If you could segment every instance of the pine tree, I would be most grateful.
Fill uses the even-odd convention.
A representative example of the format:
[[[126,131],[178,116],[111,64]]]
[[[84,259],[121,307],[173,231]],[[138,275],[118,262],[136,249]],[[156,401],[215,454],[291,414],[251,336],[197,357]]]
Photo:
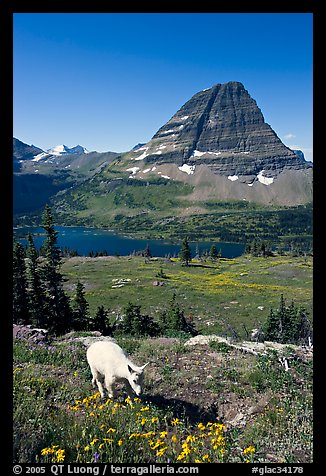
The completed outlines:
[[[76,294],[74,300],[73,306],[72,325],[73,330],[87,330],[89,322],[89,316],[88,311],[89,305],[85,297],[84,286],[78,279],[76,287]]]
[[[163,311],[161,315],[161,320],[163,331],[166,332],[173,331],[190,333],[190,334],[194,335],[198,334],[193,324],[189,323],[185,317],[184,312],[180,307],[176,299],[176,294],[174,293],[169,305],[168,309]]]
[[[125,314],[123,322],[119,326],[122,332],[126,334],[137,336],[142,336],[146,335],[151,336],[155,336],[160,333],[160,329],[158,325],[151,316],[141,313],[141,306],[133,304],[129,302],[125,310]]]
[[[27,286],[27,281],[25,259],[25,252],[23,246],[19,242],[15,242],[13,250],[13,322],[17,324],[23,324],[25,325],[30,323],[29,305],[28,301]]]
[[[92,320],[91,325],[92,329],[101,332],[101,334],[106,335],[110,335],[112,332],[112,328],[108,323],[108,311],[105,310],[103,305],[98,307],[97,311],[94,318]]]
[[[29,282],[28,291],[29,306],[31,323],[37,327],[47,327],[48,324],[47,319],[47,307],[45,291],[41,277],[41,273],[38,261],[38,254],[31,234],[28,235],[27,261],[28,281]]]
[[[191,251],[188,240],[189,239],[185,238],[184,239],[182,242],[181,249],[179,253],[179,257],[182,263],[183,263],[187,266],[189,266],[189,262],[190,262],[192,258]]]
[[[61,259],[60,250],[57,244],[57,237],[58,233],[55,231],[54,224],[50,207],[46,206],[42,219],[43,221],[41,226],[46,230],[46,238],[41,249],[42,253],[45,258],[45,263],[42,269],[42,279],[44,280],[48,304],[48,320],[49,330],[56,334],[62,334],[70,329],[71,325],[71,310],[69,300],[63,289],[63,277],[60,271]]]
[[[298,344],[302,342],[307,343],[308,337],[312,337],[312,326],[308,319],[306,310],[303,308],[298,308],[295,306],[293,300],[290,306],[287,307],[282,293],[279,308],[275,311],[271,309],[269,317],[263,331],[265,340],[269,340],[286,344]]]
[[[143,253],[144,257],[147,258],[151,258],[152,256],[150,248],[148,242]]]
[[[217,246],[213,244],[210,249],[209,254],[210,258],[215,261],[219,257],[219,253],[216,247]]]

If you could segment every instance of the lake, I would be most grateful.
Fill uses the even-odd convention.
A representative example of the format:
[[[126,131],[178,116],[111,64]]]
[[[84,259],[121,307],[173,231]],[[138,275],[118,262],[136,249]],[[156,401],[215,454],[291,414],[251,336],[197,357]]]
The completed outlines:
[[[91,251],[98,252],[107,251],[108,255],[119,255],[124,256],[144,250],[148,244],[152,255],[158,257],[177,256],[180,250],[180,243],[172,243],[167,240],[157,240],[137,239],[126,237],[108,230],[82,227],[72,227],[56,226],[55,228],[58,233],[58,245],[62,248],[68,248],[77,251],[79,255],[83,255],[88,256]],[[245,248],[245,244],[216,242],[191,242],[190,245],[193,257],[195,257],[197,246],[201,254],[215,244],[218,250],[221,250],[222,257],[229,258],[233,258],[242,255]],[[21,244],[26,245],[27,241],[26,237],[29,232],[33,235],[35,246],[39,249],[45,239],[44,229],[40,227],[26,227],[14,229],[14,233]]]

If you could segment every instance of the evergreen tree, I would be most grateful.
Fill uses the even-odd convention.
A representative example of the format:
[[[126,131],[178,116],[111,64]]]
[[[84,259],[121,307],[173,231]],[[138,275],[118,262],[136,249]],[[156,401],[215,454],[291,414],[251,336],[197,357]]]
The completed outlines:
[[[48,323],[47,320],[47,305],[45,291],[41,277],[41,273],[38,261],[38,254],[34,244],[33,238],[31,234],[29,234],[28,239],[27,258],[28,256],[27,266],[29,286],[28,287],[28,294],[30,315],[31,323],[37,327],[47,327]]]
[[[210,258],[214,261],[218,259],[219,255],[219,253],[217,249],[216,245],[213,244],[210,249],[209,254]]]
[[[269,340],[286,344],[290,343],[297,344],[302,342],[307,343],[308,337],[312,337],[312,326],[308,319],[306,310],[303,308],[297,308],[292,301],[291,306],[286,306],[286,304],[283,295],[281,295],[279,308],[276,311],[271,309],[270,314],[264,329],[264,336],[265,340]]]
[[[171,301],[167,310],[164,310],[161,315],[162,330],[165,332],[173,331],[191,333],[189,334],[196,335],[197,333],[195,327],[185,318],[184,311],[180,309],[180,307],[176,299],[176,294],[174,293]]]
[[[97,311],[94,318],[92,319],[91,326],[93,330],[96,330],[100,332],[104,335],[109,335],[111,334],[113,330],[111,326],[109,325],[108,320],[108,311],[105,310],[103,305],[98,307]]]
[[[45,258],[45,263],[42,269],[42,279],[44,280],[48,304],[48,316],[49,330],[57,334],[61,334],[68,331],[71,326],[71,310],[69,300],[63,289],[63,277],[60,271],[61,259],[60,250],[57,244],[57,237],[58,233],[55,231],[54,224],[50,207],[46,206],[42,219],[42,226],[46,232],[46,238],[42,247],[42,253]]]
[[[190,262],[192,258],[191,251],[188,240],[189,239],[185,238],[184,239],[182,242],[181,249],[179,253],[179,257],[182,263],[183,263],[187,266],[189,266],[189,262]]]
[[[131,335],[138,336],[143,335],[154,336],[160,334],[160,329],[158,325],[151,316],[141,314],[141,305],[135,305],[129,302],[125,310],[124,320],[120,325],[120,330],[124,333]]]
[[[143,253],[144,257],[147,258],[151,258],[152,256],[150,248],[148,242],[146,246],[146,247]]]
[[[89,305],[85,297],[84,286],[78,279],[76,287],[76,294],[74,298],[72,318],[72,328],[75,330],[87,330],[89,323],[89,316],[88,311]]]
[[[19,242],[15,242],[13,250],[13,322],[17,324],[23,324],[25,325],[30,323],[29,305],[28,301],[27,288],[27,281],[25,259],[25,251],[23,247]]]

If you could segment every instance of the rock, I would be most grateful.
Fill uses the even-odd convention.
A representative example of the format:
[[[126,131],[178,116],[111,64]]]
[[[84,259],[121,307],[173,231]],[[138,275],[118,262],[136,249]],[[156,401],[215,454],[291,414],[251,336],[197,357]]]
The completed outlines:
[[[245,416],[243,413],[239,412],[233,419],[227,422],[228,426],[234,426],[232,427],[240,426],[244,426],[246,422],[245,420]]]
[[[75,340],[80,341],[85,347],[89,347],[92,343],[99,341],[104,341],[115,342],[115,339],[111,337],[107,336],[101,336],[93,336],[79,337],[75,338]]]
[[[164,282],[160,281],[153,281],[153,286],[164,286],[165,284]]]
[[[21,325],[13,324],[13,337],[16,338],[27,339],[31,340],[35,342],[44,342],[48,340],[48,332],[46,329],[34,328],[32,326],[28,325]]]
[[[186,346],[201,345],[206,345],[213,341],[226,343],[229,344],[228,340],[225,338],[215,335],[198,335],[194,337],[193,337],[186,341],[184,345]]]

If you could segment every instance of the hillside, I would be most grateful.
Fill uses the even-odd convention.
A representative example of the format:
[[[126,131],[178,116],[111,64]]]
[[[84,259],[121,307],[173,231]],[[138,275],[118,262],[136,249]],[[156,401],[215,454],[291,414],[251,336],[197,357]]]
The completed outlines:
[[[14,462],[25,463],[63,462],[162,463],[206,463],[227,462],[312,463],[312,375],[311,352],[298,352],[290,346],[277,355],[272,351],[257,355],[242,352],[225,343],[219,343],[214,335],[209,339],[197,339],[197,343],[173,338],[139,339],[118,338],[118,342],[136,363],[151,362],[146,371],[144,393],[140,399],[128,400],[121,386],[119,400],[99,400],[99,394],[91,386],[91,375],[85,358],[86,348],[95,336],[81,337],[77,334],[69,334],[59,339],[38,342],[30,338],[15,338],[14,346]],[[278,355],[286,355],[290,367],[288,371],[279,362]]]

